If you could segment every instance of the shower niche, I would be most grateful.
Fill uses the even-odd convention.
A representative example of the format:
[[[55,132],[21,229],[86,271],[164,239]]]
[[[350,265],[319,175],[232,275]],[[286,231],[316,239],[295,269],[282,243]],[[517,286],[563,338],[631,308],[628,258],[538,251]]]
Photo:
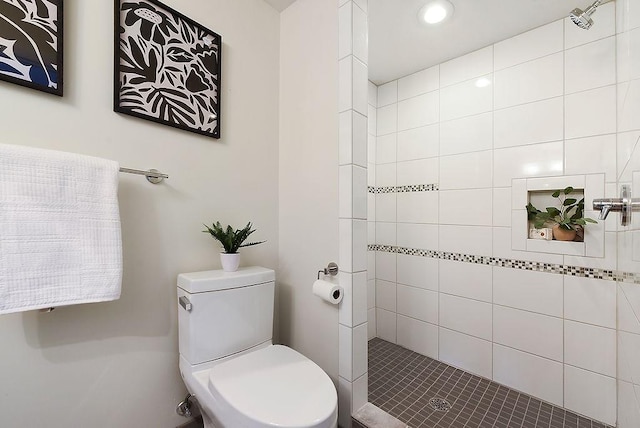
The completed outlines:
[[[589,223],[584,229],[584,236],[574,241],[568,241],[537,239],[529,238],[529,232],[533,225],[529,220],[526,207],[529,202],[543,212],[546,207],[559,207],[559,201],[551,195],[555,191],[573,187],[570,197],[578,200],[584,197],[584,216],[597,220],[599,212],[592,209],[593,199],[605,193],[605,178],[604,174],[582,175],[532,178],[514,179],[512,183],[512,250],[589,257],[604,257],[605,226],[603,221],[593,224]]]

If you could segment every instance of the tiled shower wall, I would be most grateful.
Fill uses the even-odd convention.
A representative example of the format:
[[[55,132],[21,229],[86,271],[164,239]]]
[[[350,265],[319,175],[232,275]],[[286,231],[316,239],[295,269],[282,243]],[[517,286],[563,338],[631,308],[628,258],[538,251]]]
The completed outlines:
[[[596,25],[589,31],[580,30],[567,19],[555,22],[464,56],[377,87],[370,84],[369,106],[368,213],[369,238],[368,299],[369,337],[376,336],[607,423],[625,427],[640,426],[640,283],[616,281],[623,272],[639,273],[640,239],[631,228],[619,228],[617,214],[591,228],[600,232],[601,257],[570,256],[558,249],[545,253],[512,249],[512,207],[512,184],[512,180],[535,177],[592,176],[601,181],[604,193],[592,197],[617,197],[619,183],[629,183],[640,189],[640,157],[634,147],[640,136],[640,38],[640,15],[637,1],[617,2],[598,7]]]

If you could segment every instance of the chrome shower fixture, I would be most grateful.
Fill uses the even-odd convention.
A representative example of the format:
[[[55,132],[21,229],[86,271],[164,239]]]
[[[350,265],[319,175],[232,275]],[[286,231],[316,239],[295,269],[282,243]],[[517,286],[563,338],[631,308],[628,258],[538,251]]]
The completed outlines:
[[[579,27],[583,29],[589,29],[593,25],[593,21],[590,16],[595,12],[597,8],[602,2],[602,0],[597,0],[584,11],[579,8],[572,10],[569,16],[575,24]]]

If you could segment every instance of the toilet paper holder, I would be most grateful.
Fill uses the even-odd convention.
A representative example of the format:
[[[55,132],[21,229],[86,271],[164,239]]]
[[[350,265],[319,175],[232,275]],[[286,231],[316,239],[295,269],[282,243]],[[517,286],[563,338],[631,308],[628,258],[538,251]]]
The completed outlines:
[[[339,266],[335,262],[331,262],[323,269],[318,271],[317,279],[320,279],[320,274],[335,276],[337,275],[339,270]]]

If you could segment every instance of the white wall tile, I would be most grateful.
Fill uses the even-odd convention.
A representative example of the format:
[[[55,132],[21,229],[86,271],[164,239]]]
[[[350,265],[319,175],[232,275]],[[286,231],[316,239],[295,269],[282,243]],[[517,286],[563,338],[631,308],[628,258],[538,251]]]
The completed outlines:
[[[609,37],[565,51],[565,92],[567,94],[614,84],[616,83],[616,37]]]
[[[546,56],[563,50],[563,21],[555,21],[555,22],[539,27],[535,29],[510,38],[495,44],[494,62],[496,71],[498,70]]]
[[[444,88],[440,90],[440,120],[445,121],[487,112],[493,110],[493,85],[482,86],[476,84],[476,80],[470,80],[450,86]],[[493,75],[487,75],[482,78],[493,82]]]
[[[422,224],[398,223],[397,228],[397,245],[403,247],[419,249],[434,250],[438,250],[438,226],[430,224]]]
[[[440,64],[441,87],[448,86],[489,74],[493,71],[493,46],[490,46]]]
[[[490,256],[492,255],[492,228],[479,226],[457,226],[439,225],[439,245],[441,251],[468,254]]]
[[[402,78],[398,80],[398,100],[400,101],[433,91],[439,89],[439,66],[433,66],[435,67],[428,68]]]
[[[405,286],[398,283],[397,290],[397,314],[409,317],[434,324],[438,324],[438,293],[420,288]]]
[[[376,194],[375,217],[377,221],[396,222],[396,193],[390,193],[386,194]]]
[[[379,245],[396,245],[396,222],[375,222],[375,243]]]
[[[376,311],[376,325],[377,337],[392,343],[396,343],[396,328],[397,324],[396,317],[397,317],[395,312],[386,311],[386,310],[377,308]]]
[[[607,182],[611,182],[616,181],[616,134],[568,140],[565,141],[565,174],[582,174],[605,173]]]
[[[615,282],[588,278],[584,278],[568,276],[564,276],[564,313],[566,319],[598,325],[603,327],[616,328],[616,286]]]
[[[341,270],[345,272],[352,272],[353,262],[352,256],[353,240],[353,225],[351,219],[339,219],[339,265]]]
[[[359,113],[354,111],[353,114],[352,157],[353,164],[363,167],[367,167],[368,136],[367,131],[367,117]]]
[[[352,25],[353,55],[365,64],[368,64],[368,29],[367,14],[359,7],[354,5],[352,17]]]
[[[375,279],[371,279],[367,278],[367,308],[368,310],[376,308],[375,307],[375,290],[376,292],[375,283]]]
[[[459,368],[489,379],[492,379],[492,346],[491,342],[443,328],[439,328],[439,360]]]
[[[563,275],[541,272],[510,269],[512,268],[493,267],[493,287],[494,303],[501,305],[558,317],[563,317]]]
[[[353,61],[351,56],[347,56],[339,61],[339,86],[338,101],[339,111],[342,112],[352,109],[353,105]]]
[[[391,253],[376,251],[376,278],[395,283],[396,279],[396,253]]]
[[[370,170],[368,175],[374,177],[372,182],[371,180],[371,185],[375,185],[375,174],[376,152],[376,143],[377,137],[371,134],[368,134],[367,139],[367,160],[368,164],[367,167],[375,172],[372,175]]]
[[[617,363],[618,370],[617,374],[619,379],[639,385],[640,385],[640,358],[637,357],[640,355],[640,335],[623,331],[619,331],[617,341],[618,356]]]
[[[491,187],[492,173],[492,151],[478,152],[447,156],[440,157],[440,190],[459,189],[482,188]],[[511,185],[510,180],[507,185]]]
[[[435,359],[438,358],[438,326],[400,315],[397,315],[397,344],[411,350]]]
[[[495,137],[494,148],[499,148],[562,140],[564,135],[564,104],[562,96],[546,100],[525,104],[496,111],[494,115]]]
[[[367,169],[359,166],[353,166],[353,170],[352,193],[353,197],[352,206],[352,213],[354,218],[365,220],[367,219],[367,199],[368,195],[367,188]]]
[[[440,292],[482,301],[492,303],[492,267],[486,265],[447,260],[439,260],[439,286]]]
[[[366,65],[356,58],[353,58],[353,109],[366,117],[368,110],[368,69]]]
[[[567,139],[614,133],[616,130],[616,90],[615,86],[610,86],[577,93],[565,97],[565,137]]]
[[[362,220],[354,219],[352,229],[353,233],[352,252],[352,272],[365,272],[367,268],[367,220]]]
[[[397,161],[413,160],[438,156],[439,152],[439,125],[435,124],[427,126],[399,132],[397,135]]]
[[[562,175],[564,159],[563,146],[562,141],[494,150],[494,173],[493,182],[495,187],[503,187],[511,185],[512,179],[519,178]]]
[[[562,362],[563,358],[563,319],[495,305],[493,306],[493,342],[540,356]]]
[[[376,138],[376,154],[375,161],[378,165],[382,164],[386,164],[396,162],[397,158],[396,156],[397,150],[397,133],[391,133]]]
[[[613,35],[615,34],[615,4],[620,2],[612,2],[598,6],[597,25],[592,26],[588,31],[583,30],[573,23],[569,17],[564,20],[565,30],[565,49],[568,49]]]
[[[435,91],[398,102],[398,130],[401,131],[429,125],[438,122],[439,118],[439,92]]]
[[[357,326],[352,329],[352,370],[353,379],[356,379],[364,375],[367,371],[367,352],[368,354],[367,345],[367,324],[364,323]]]
[[[350,2],[340,7],[338,13],[338,23],[339,35],[338,56],[341,59],[352,54],[352,26],[353,22],[352,17],[352,3]]]
[[[640,385],[633,385],[632,383],[622,382],[618,382],[618,419],[617,424],[618,428],[634,428],[640,426]]]
[[[618,83],[640,78],[640,59],[637,54],[640,50],[640,29],[634,29],[634,30],[617,35],[617,75]]]
[[[378,87],[378,95],[377,99],[378,103],[377,106],[380,107],[386,106],[390,104],[397,103],[398,99],[397,93],[397,80],[395,80],[379,86]]]
[[[397,181],[397,186],[423,184],[431,184],[438,183],[439,175],[439,162],[437,158],[428,158],[409,161],[398,162]]]
[[[577,322],[564,320],[564,339],[565,347],[564,362],[570,365],[599,373],[607,376],[616,377],[616,331],[613,329],[604,328]]]
[[[640,10],[640,5],[637,0],[618,0],[616,10],[616,30],[618,33],[636,28],[640,26],[640,16],[638,13]]]
[[[376,282],[376,308],[383,309],[392,312],[396,312],[396,308],[397,296],[396,298],[397,287],[396,283],[377,279]]]
[[[368,332],[367,339],[370,340],[376,337],[377,337],[376,324],[377,324],[376,319],[376,308],[372,308],[368,310],[368,320],[367,324]]]
[[[397,282],[405,285],[438,291],[438,260],[426,257],[397,254]]]
[[[339,218],[352,218],[353,198],[353,167],[349,165],[339,167]]]
[[[338,414],[338,420],[339,426],[350,428],[352,423],[351,416],[352,392],[352,383],[344,378],[340,377],[338,379],[337,391],[338,393],[338,405],[339,409]]]
[[[377,136],[380,136],[396,132],[397,130],[397,117],[398,113],[397,108],[397,104],[391,104],[377,109]]]
[[[369,81],[368,84],[368,102],[370,106],[377,107],[377,98],[378,88],[373,82]]]
[[[440,191],[439,208],[439,220],[440,224],[464,225],[492,226],[492,189],[475,189],[471,190],[446,190]],[[473,206],[473,210],[468,208]]]
[[[492,112],[482,114],[440,123],[440,155],[446,155],[464,153],[485,150],[489,150],[493,148],[493,113]]]
[[[619,84],[617,88],[618,118],[618,131],[622,132],[640,129],[640,80],[636,79],[629,82]]]
[[[563,69],[563,53],[555,54],[499,71],[495,73],[495,108],[498,109],[559,96],[563,95],[564,76]]]
[[[511,208],[512,200],[511,189],[507,187],[502,188],[493,188],[493,225],[498,226],[511,227]]]
[[[616,400],[616,379],[598,374],[570,366],[565,366],[564,376],[565,390],[565,396],[564,405],[568,409],[614,426],[616,422],[617,405]]]
[[[387,164],[382,164],[376,165],[376,186],[380,187],[395,186],[397,182],[397,165],[394,163],[389,163]]]
[[[439,317],[440,326],[463,333],[487,340],[492,340],[492,305],[487,303],[449,295],[440,293]]]
[[[499,345],[494,344],[493,351],[493,380],[497,382],[527,393],[559,406],[563,406],[563,364],[558,362],[547,359]]]
[[[349,381],[353,379],[352,360],[353,351],[352,328],[340,324],[339,327],[338,337],[339,341],[339,376]]]
[[[633,284],[618,283],[617,299],[618,319],[618,328],[623,331],[640,334],[640,288]]]
[[[438,223],[438,196],[437,192],[406,192],[397,194],[397,221],[408,223]]]
[[[354,413],[362,407],[368,402],[368,375],[366,372],[364,375],[356,379],[352,384],[351,411],[352,415]],[[343,425],[343,426],[347,427],[347,425]]]
[[[339,164],[342,165],[351,164],[353,158],[352,151],[353,126],[352,122],[353,112],[349,110],[350,111],[345,111],[339,114]]]

